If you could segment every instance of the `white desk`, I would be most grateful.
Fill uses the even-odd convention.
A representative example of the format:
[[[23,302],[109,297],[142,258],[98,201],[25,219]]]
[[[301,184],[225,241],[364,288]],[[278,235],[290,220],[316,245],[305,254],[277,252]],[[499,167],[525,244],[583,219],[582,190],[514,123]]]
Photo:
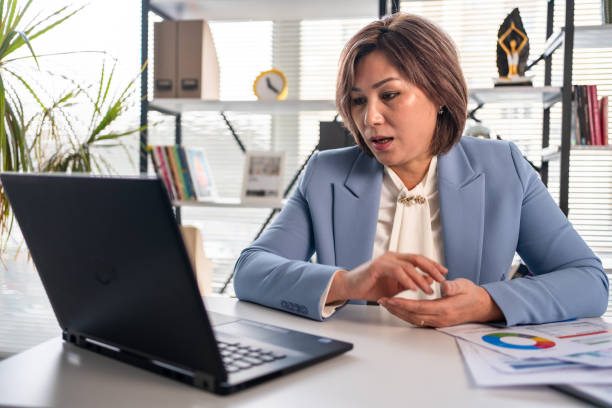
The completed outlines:
[[[534,407],[584,406],[581,402],[546,387],[534,387],[485,389],[474,387],[453,338],[430,329],[408,328],[405,323],[389,314],[382,307],[348,305],[328,321],[320,323],[232,299],[206,298],[208,309],[352,342],[355,346],[352,351],[327,361],[226,397],[221,397],[73,346],[54,339],[0,362],[0,406],[103,407],[211,407],[215,406],[250,407],[374,407],[407,406],[472,407],[483,406]]]

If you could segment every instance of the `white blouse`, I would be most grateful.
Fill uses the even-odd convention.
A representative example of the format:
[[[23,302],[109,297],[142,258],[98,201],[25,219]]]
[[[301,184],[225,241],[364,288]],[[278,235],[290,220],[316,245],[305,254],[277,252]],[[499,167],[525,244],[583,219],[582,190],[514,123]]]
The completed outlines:
[[[377,226],[373,250],[373,259],[389,251],[401,253],[420,254],[441,264],[444,264],[443,243],[437,184],[437,157],[433,157],[426,175],[421,182],[409,191],[399,177],[392,169],[385,167],[382,186]],[[434,293],[430,295],[425,294],[422,290],[402,292],[396,296],[412,299],[435,299],[441,296],[439,283],[434,281],[432,287]]]
[[[384,171],[376,230],[373,249],[372,260],[388,251],[403,253],[419,254],[431,259],[443,265],[444,261],[443,243],[437,182],[437,157],[433,156],[428,171],[423,180],[412,189],[408,190],[399,177],[392,169],[385,167]],[[432,282],[433,295],[427,295],[421,290],[414,291],[408,290],[401,292],[397,296],[410,299],[433,299],[441,297],[439,282]],[[325,305],[333,277],[321,299],[321,309],[323,318],[331,316],[337,308],[345,303]]]

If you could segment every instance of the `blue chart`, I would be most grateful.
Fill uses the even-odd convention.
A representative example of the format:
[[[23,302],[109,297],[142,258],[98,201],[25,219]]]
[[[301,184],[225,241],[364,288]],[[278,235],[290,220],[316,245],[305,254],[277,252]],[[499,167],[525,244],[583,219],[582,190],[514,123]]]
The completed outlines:
[[[499,347],[524,350],[538,350],[551,348],[555,346],[555,342],[545,338],[519,333],[491,333],[483,336],[482,340],[488,343]],[[517,337],[531,340],[535,343],[529,345],[515,344],[504,341],[505,337],[515,338]]]

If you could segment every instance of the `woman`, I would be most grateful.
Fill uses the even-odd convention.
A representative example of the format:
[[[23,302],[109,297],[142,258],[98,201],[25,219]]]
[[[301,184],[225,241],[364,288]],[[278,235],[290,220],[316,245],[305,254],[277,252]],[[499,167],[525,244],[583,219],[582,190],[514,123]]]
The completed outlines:
[[[327,317],[347,301],[376,301],[395,315],[415,325],[441,327],[463,323],[497,321],[508,325],[542,323],[572,318],[598,316],[606,310],[609,284],[601,263],[569,223],[535,173],[513,143],[461,137],[466,118],[468,93],[452,39],[431,22],[413,15],[398,14],[369,24],[349,40],[342,53],[337,85],[336,104],[346,126],[354,136],[359,146],[314,154],[299,185],[278,218],[259,239],[243,251],[235,266],[235,290],[238,297],[319,320]],[[505,280],[516,251],[535,276],[511,280]],[[315,252],[318,263],[307,262]]]

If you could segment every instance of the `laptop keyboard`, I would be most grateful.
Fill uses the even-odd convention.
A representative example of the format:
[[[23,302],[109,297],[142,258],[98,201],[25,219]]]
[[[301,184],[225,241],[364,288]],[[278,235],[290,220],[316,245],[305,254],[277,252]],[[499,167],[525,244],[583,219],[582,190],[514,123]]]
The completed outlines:
[[[237,341],[217,341],[218,346],[225,368],[228,373],[232,373],[269,363],[286,358],[286,355],[275,351],[263,349],[259,347],[246,345]]]

